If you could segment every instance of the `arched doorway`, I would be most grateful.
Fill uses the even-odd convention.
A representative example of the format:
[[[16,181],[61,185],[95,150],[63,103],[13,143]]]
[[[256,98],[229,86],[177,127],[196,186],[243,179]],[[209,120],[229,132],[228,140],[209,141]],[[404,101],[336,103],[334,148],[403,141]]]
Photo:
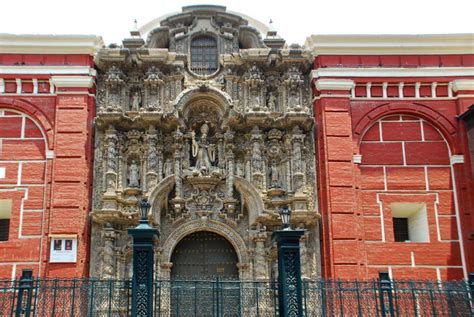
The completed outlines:
[[[186,280],[193,279],[206,280],[218,278],[227,279],[237,279],[239,275],[237,267],[238,259],[237,253],[229,241],[222,236],[216,233],[207,231],[200,231],[188,235],[179,242],[173,251],[171,258],[172,265],[171,276],[172,279]]]

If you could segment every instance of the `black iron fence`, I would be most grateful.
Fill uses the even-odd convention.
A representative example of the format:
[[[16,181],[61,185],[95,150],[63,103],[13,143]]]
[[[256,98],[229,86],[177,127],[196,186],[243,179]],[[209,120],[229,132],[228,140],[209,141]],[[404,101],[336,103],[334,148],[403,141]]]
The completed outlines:
[[[302,283],[304,316],[474,316],[472,296],[474,292],[474,286],[464,281],[437,282],[431,281],[403,281],[383,280],[363,281],[307,280]],[[83,279],[37,279],[26,276],[19,280],[0,280],[0,316],[131,316],[131,281]],[[267,281],[222,281],[217,279],[210,281],[158,281],[154,282],[153,310],[156,316],[278,316],[277,290],[276,283]]]

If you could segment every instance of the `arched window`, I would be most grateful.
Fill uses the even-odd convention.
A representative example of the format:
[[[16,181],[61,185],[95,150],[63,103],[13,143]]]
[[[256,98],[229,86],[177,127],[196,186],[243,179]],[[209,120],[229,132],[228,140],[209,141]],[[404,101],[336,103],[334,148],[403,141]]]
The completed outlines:
[[[200,36],[193,39],[191,43],[191,70],[195,73],[201,75],[208,75],[214,73],[218,68],[218,62],[217,43],[216,39],[211,36]]]

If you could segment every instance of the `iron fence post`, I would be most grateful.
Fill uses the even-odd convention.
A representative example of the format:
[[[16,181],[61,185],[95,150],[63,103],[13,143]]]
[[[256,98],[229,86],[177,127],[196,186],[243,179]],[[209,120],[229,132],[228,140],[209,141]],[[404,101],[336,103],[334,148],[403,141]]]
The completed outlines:
[[[380,295],[380,300],[382,316],[386,316],[387,311],[389,314],[389,316],[393,317],[394,315],[393,299],[392,288],[392,282],[389,276],[389,272],[379,272]],[[388,303],[388,308],[385,302],[385,294],[387,295]]]
[[[300,252],[300,237],[304,234],[305,230],[290,230],[278,230],[273,233],[272,238],[277,241],[278,253],[278,284],[279,316],[283,317],[294,316],[303,316],[302,303],[302,286],[301,275]]]
[[[19,283],[18,294],[16,306],[15,316],[19,317],[23,316],[27,317],[30,316],[31,310],[32,288],[33,280],[32,275],[33,273],[31,269],[23,269],[22,272]],[[23,301],[26,294],[26,303]]]
[[[142,199],[140,203],[141,214],[141,218],[138,226],[128,230],[128,234],[132,236],[133,240],[133,267],[132,290],[132,316],[143,317],[153,317],[153,304],[154,254],[154,244],[155,238],[159,237],[159,231],[148,224],[148,212],[150,205],[146,199]]]

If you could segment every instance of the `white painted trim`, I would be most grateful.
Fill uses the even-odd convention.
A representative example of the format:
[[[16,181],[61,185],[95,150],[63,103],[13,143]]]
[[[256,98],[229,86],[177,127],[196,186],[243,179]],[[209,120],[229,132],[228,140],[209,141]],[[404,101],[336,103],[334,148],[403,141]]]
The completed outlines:
[[[353,162],[356,164],[361,164],[362,160],[362,155],[360,154],[354,154],[353,157]]]
[[[52,83],[53,83],[55,87],[68,88],[90,88],[93,86],[94,82],[94,78],[90,76],[52,76]]]
[[[50,90],[50,94],[54,94],[55,92],[55,87],[53,82],[51,78],[49,80]]]
[[[380,67],[340,68],[330,67],[328,68],[320,68],[311,71],[311,79],[317,79],[323,77],[436,77],[459,76],[474,76],[474,67],[430,67],[408,68],[396,68]]]
[[[412,35],[392,34],[370,35],[312,35],[307,38],[304,45],[312,51],[313,55],[410,55],[423,54],[430,55],[453,54],[474,54],[474,34],[434,34]]]
[[[15,75],[68,75],[66,74],[75,75],[85,75],[96,76],[96,70],[88,66],[27,66],[23,65],[19,66],[8,66],[0,65],[0,74]]]
[[[450,161],[451,165],[458,164],[463,164],[464,162],[464,155],[451,155],[450,157]]]
[[[54,151],[52,150],[46,150],[46,159],[54,159]]]
[[[336,90],[349,91],[353,88],[355,87],[355,83],[353,80],[345,79],[320,79],[316,81],[316,86],[315,84],[316,89],[320,91],[325,90]]]
[[[37,78],[33,78],[32,80],[33,86],[33,94],[38,94],[38,80]]]
[[[433,82],[431,86],[431,96],[432,98],[436,98],[437,96],[436,89],[438,84],[437,82]]]
[[[18,35],[12,34],[0,34],[0,53],[13,54],[81,54],[94,55],[100,48],[104,47],[104,42],[101,37],[93,35],[49,35],[27,34]]]
[[[4,167],[0,167],[0,179],[2,179],[6,178],[6,168]]]
[[[3,78],[0,78],[0,94],[4,94],[5,92],[5,82]]]
[[[453,160],[452,158],[460,155],[451,155],[451,162],[452,162],[450,167],[451,171],[451,176],[453,196],[453,200],[454,204],[456,219],[456,224],[459,242],[461,261],[463,271],[464,279],[467,280],[468,278],[467,266],[466,262],[463,237],[462,230],[459,206],[458,197],[458,193],[456,183],[456,179]],[[464,158],[462,155],[462,159],[464,162]]]
[[[474,91],[474,79],[459,79],[452,81],[452,88],[454,92],[460,91],[464,91],[468,90],[470,91]]]
[[[17,94],[21,94],[22,92],[22,80],[18,78],[14,81],[16,81],[16,92]]]

